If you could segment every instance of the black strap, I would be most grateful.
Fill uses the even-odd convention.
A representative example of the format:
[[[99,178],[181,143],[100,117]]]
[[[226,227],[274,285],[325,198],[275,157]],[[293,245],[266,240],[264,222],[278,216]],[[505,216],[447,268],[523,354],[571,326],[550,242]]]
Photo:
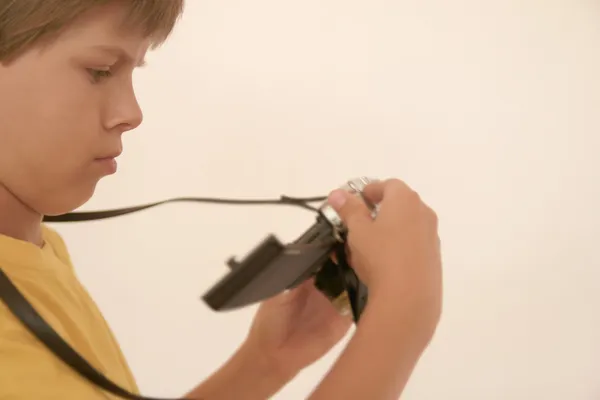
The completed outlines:
[[[23,324],[23,325],[60,359],[80,374],[91,382],[109,392],[125,399],[134,400],[185,400],[183,399],[164,399],[139,396],[128,391],[119,386],[104,376],[93,367],[76,351],[65,341],[61,338],[55,330],[43,319],[0,268],[0,297],[10,310]]]
[[[357,325],[366,306],[367,288],[358,278],[358,277],[354,271],[350,266],[345,246],[337,246],[335,252],[337,260],[336,264],[339,282],[342,282],[344,289],[347,292],[350,303],[353,319]]]
[[[61,360],[89,381],[109,392],[125,399],[134,400],[189,400],[184,398],[174,399],[145,397],[134,394],[124,389],[110,380],[94,368],[76,351],[45,321],[0,268],[0,298],[27,329]],[[140,211],[160,205],[172,202],[194,202],[239,205],[292,205],[318,212],[317,208],[312,207],[308,203],[325,201],[326,197],[295,198],[282,195],[279,199],[266,199],[250,200],[189,197],[173,198],[166,200],[133,207],[90,212],[74,212],[56,216],[44,216],[44,222],[74,222],[96,220],[110,218]]]
[[[168,203],[177,202],[188,202],[211,203],[225,205],[289,205],[298,206],[318,213],[318,209],[308,204],[309,203],[326,201],[327,197],[318,197],[296,198],[282,195],[279,199],[230,199],[202,197],[184,197],[174,198],[138,206],[108,210],[88,212],[74,212],[56,216],[44,216],[44,222],[75,222],[96,220],[110,218],[140,211]]]

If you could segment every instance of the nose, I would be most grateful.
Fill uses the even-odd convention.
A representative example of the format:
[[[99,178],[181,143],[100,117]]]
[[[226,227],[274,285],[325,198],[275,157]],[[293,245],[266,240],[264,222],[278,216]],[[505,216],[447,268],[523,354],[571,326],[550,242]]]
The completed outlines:
[[[127,87],[121,86],[109,102],[106,123],[107,130],[112,131],[117,130],[120,132],[124,132],[132,130],[140,126],[143,120],[143,113],[139,104],[132,86]]]

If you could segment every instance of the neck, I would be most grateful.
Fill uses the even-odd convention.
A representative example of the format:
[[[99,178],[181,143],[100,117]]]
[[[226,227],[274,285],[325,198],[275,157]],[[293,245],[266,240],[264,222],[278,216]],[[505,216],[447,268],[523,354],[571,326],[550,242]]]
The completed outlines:
[[[25,204],[8,190],[8,189],[0,183],[0,235],[8,236],[18,240],[29,242],[39,246],[43,245],[42,236],[41,225],[43,217]]]

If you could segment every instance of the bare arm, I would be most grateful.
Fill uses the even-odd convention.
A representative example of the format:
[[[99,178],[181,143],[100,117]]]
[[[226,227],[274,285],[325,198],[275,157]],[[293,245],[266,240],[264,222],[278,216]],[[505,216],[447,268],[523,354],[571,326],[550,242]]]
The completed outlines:
[[[430,337],[429,331],[421,327],[414,315],[414,309],[392,301],[385,291],[373,294],[369,301],[369,306],[361,318],[360,325],[347,347],[333,367],[308,400],[352,399],[397,400],[401,394]],[[244,344],[226,364],[185,397],[191,400],[265,400],[270,398],[282,389],[293,377],[283,375],[275,370],[248,345]]]
[[[187,395],[185,399],[196,400],[262,400],[269,399],[284,387],[293,377],[284,376],[278,371],[271,367],[266,360],[245,342],[228,362],[205,381]]]
[[[369,299],[369,306],[361,318],[360,325],[343,353],[309,399],[313,400],[350,399],[396,400],[400,397],[430,337],[429,333],[414,323],[414,311],[407,307],[402,308],[382,296]]]

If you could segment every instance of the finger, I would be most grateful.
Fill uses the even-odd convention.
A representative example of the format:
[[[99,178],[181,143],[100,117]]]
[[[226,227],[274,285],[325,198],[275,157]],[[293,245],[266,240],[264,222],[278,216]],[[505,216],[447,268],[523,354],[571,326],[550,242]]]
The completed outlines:
[[[346,227],[350,229],[360,228],[362,226],[367,226],[373,222],[371,212],[363,200],[359,196],[352,194],[345,190],[341,189],[332,191],[328,198],[328,202],[338,214]]]
[[[381,185],[376,186],[372,189],[372,195],[381,197],[377,203],[379,207],[378,216],[384,219],[388,219],[384,216],[396,216],[400,213],[404,212],[408,209],[420,208],[421,201],[420,196],[403,181],[394,178],[383,181]]]
[[[388,181],[378,181],[367,184],[363,189],[362,194],[364,197],[370,204],[375,205],[379,204],[383,200],[386,183]]]
[[[386,196],[395,193],[399,191],[405,191],[409,192],[412,191],[408,185],[402,181],[395,178],[385,180],[372,182],[366,185],[363,190],[362,193],[366,200],[373,204],[377,204],[381,203]]]

